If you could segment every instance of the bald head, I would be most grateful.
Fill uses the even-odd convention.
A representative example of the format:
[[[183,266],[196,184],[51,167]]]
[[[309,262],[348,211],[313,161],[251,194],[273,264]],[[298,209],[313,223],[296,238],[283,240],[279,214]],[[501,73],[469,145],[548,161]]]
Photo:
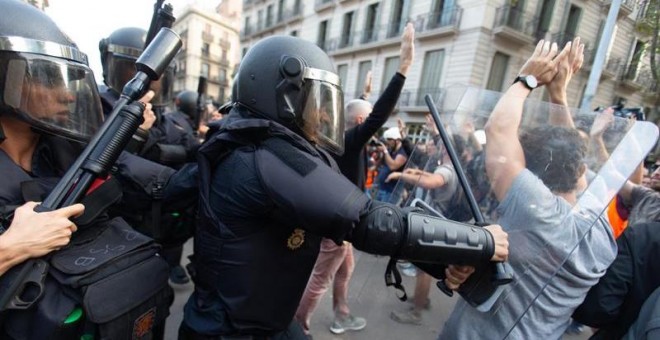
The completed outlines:
[[[371,112],[373,108],[371,104],[367,101],[360,99],[353,99],[346,104],[345,115],[345,128],[348,129],[355,127],[357,125],[362,123]]]

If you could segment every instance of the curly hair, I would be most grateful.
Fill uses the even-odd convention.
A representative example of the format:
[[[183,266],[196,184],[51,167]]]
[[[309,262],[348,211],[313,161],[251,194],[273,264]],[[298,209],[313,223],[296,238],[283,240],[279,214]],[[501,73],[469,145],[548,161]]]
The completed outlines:
[[[584,160],[587,148],[585,143],[576,129],[556,126],[539,126],[524,132],[520,139],[524,154],[527,168],[541,179],[546,186],[553,192],[566,193],[576,189],[578,180],[584,170]]]

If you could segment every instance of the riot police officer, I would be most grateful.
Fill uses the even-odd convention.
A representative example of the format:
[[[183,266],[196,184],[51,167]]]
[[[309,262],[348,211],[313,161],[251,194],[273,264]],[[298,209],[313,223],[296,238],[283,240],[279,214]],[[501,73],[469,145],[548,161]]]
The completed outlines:
[[[0,275],[0,339],[66,339],[92,337],[106,338],[161,337],[173,294],[167,283],[167,264],[158,255],[153,240],[136,232],[123,219],[106,217],[105,209],[121,196],[121,188],[113,178],[158,178],[166,181],[175,171],[124,153],[117,165],[117,174],[97,187],[83,199],[86,212],[70,225],[61,218],[57,246],[49,246],[39,251],[33,248],[27,256],[35,258],[54,250],[48,257],[29,261],[30,266],[15,263],[12,268]],[[36,216],[24,210],[34,208],[36,204],[24,202],[42,200],[76,159],[84,145],[97,130],[103,118],[95,81],[86,57],[46,14],[32,6],[17,0],[0,0],[3,17],[0,23],[0,169],[3,179],[0,183],[0,232],[7,230],[2,242],[14,242],[20,229],[12,230],[27,216]],[[148,105],[135,102],[124,108],[133,112],[149,111]],[[80,204],[74,211],[68,210],[67,217],[81,213]],[[148,102],[152,93],[142,99]]]
[[[184,164],[194,159],[199,143],[191,129],[182,124],[170,114],[166,113],[167,107],[172,101],[172,69],[170,66],[157,82],[152,82],[151,87],[156,93],[152,101],[155,120],[153,127],[147,131],[140,128],[129,145],[129,150],[147,159],[177,169],[181,168]],[[156,200],[142,209],[129,205],[119,205],[112,212],[123,217],[140,230],[157,239],[164,246],[163,255],[171,266],[170,278],[173,283],[183,284],[189,281],[184,269],[180,265],[183,244],[192,234],[195,202],[180,201],[174,206],[163,206],[161,201]],[[124,84],[136,73],[135,62],[144,49],[147,32],[141,28],[125,27],[116,30],[99,42],[105,87],[99,88],[105,114],[109,113],[117,100]],[[163,195],[160,191],[156,196]]]
[[[200,214],[196,232],[191,274],[196,288],[184,309],[184,320],[179,331],[182,339],[216,339],[242,336],[279,339],[307,338],[292,320],[318,254],[322,236],[339,244],[346,239],[363,251],[433,264],[479,264],[492,260],[504,260],[508,253],[507,235],[497,225],[482,229],[436,218],[389,204],[370,200],[362,191],[341,175],[330,153],[341,153],[343,148],[343,94],[331,60],[318,46],[299,38],[275,35],[253,45],[242,61],[237,77],[238,84],[233,108],[215,133],[209,136],[199,151]],[[434,275],[444,276],[444,267]]]

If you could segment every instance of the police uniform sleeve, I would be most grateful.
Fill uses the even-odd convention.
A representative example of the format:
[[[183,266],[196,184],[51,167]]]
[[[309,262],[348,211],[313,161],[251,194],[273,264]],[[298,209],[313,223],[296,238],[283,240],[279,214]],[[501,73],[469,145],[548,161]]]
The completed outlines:
[[[338,244],[342,242],[353,227],[359,220],[360,216],[367,207],[369,200],[367,196],[347,179],[324,163],[321,159],[299,150],[283,141],[279,142],[271,143],[266,147],[258,149],[255,155],[260,179],[269,195],[280,211],[281,215],[291,219],[292,224],[316,234],[333,240]]]

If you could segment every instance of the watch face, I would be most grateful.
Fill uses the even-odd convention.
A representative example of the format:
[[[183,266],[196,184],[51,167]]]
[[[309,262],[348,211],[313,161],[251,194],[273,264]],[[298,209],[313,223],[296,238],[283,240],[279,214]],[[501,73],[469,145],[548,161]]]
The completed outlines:
[[[530,75],[527,75],[524,80],[528,87],[532,88],[532,89],[537,87],[538,86],[538,82],[536,78],[534,76]]]

